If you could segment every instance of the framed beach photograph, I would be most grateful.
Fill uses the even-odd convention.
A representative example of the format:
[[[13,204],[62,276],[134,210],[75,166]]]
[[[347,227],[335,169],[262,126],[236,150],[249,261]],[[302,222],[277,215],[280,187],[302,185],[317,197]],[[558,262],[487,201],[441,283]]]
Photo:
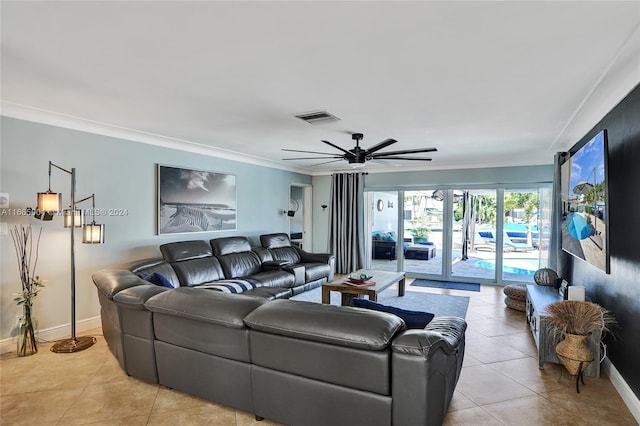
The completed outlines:
[[[223,231],[232,231],[237,229],[236,194],[236,175],[201,170],[184,168],[157,164],[157,223],[159,235],[166,234]]]

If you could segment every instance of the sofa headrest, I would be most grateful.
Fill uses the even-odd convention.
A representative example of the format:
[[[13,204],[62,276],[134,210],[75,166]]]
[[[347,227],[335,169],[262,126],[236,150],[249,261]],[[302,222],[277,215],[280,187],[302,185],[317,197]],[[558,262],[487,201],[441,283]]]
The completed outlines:
[[[148,268],[156,267],[167,262],[162,258],[149,258],[132,262],[125,265],[125,269],[137,274],[139,272],[143,271]]]
[[[211,240],[210,243],[216,256],[222,256],[235,253],[251,252],[251,246],[247,238],[240,236],[235,237],[229,237],[214,239]]]
[[[168,262],[175,262],[212,256],[212,248],[204,241],[197,240],[199,241],[188,241],[167,243],[160,246],[160,250],[164,258]]]
[[[291,245],[290,239],[286,233],[276,233],[270,234],[260,235],[260,240],[262,247],[270,249],[286,247],[290,247]]]

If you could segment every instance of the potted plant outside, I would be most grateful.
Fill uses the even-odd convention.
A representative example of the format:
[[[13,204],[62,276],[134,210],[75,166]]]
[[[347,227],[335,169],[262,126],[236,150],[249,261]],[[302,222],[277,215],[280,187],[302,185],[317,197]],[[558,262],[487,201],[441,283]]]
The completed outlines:
[[[419,224],[411,230],[411,233],[413,238],[413,242],[414,244],[418,244],[422,242],[427,242],[430,231],[430,229],[426,226],[422,224]]]

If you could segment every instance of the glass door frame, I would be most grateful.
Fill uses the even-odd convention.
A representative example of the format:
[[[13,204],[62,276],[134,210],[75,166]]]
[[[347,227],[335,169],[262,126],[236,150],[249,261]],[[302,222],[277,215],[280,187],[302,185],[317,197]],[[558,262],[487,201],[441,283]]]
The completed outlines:
[[[472,278],[452,276],[453,216],[453,206],[454,190],[467,189],[487,189],[496,191],[496,245],[495,268],[493,279],[482,279],[482,283],[505,285],[514,282],[502,279],[504,249],[504,233],[497,230],[504,230],[504,201],[505,191],[512,191],[520,189],[532,189],[551,188],[552,182],[532,182],[528,183],[503,184],[499,185],[494,184],[452,185],[430,185],[395,188],[366,188],[364,192],[397,192],[397,206],[404,206],[404,193],[410,191],[433,191],[437,189],[442,190],[444,194],[443,207],[443,230],[442,253],[441,259],[442,263],[442,274],[434,274],[408,273],[409,277],[429,279],[448,280],[454,279],[461,282],[478,282],[478,278]],[[404,208],[398,208],[396,233],[398,236],[396,248],[397,258],[397,271],[404,271],[403,237],[404,231]],[[369,249],[367,259],[367,264],[371,263],[371,252]],[[371,223],[365,223],[369,232]]]

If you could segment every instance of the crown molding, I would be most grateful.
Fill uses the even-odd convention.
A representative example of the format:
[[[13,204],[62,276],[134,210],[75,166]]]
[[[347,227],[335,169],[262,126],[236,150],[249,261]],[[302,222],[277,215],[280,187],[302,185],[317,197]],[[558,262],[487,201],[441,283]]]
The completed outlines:
[[[297,173],[312,175],[312,170],[297,167],[287,166],[280,163],[228,150],[212,147],[196,142],[159,135],[68,115],[29,106],[6,101],[0,101],[0,115],[17,119],[79,131],[167,148],[235,161]]]

